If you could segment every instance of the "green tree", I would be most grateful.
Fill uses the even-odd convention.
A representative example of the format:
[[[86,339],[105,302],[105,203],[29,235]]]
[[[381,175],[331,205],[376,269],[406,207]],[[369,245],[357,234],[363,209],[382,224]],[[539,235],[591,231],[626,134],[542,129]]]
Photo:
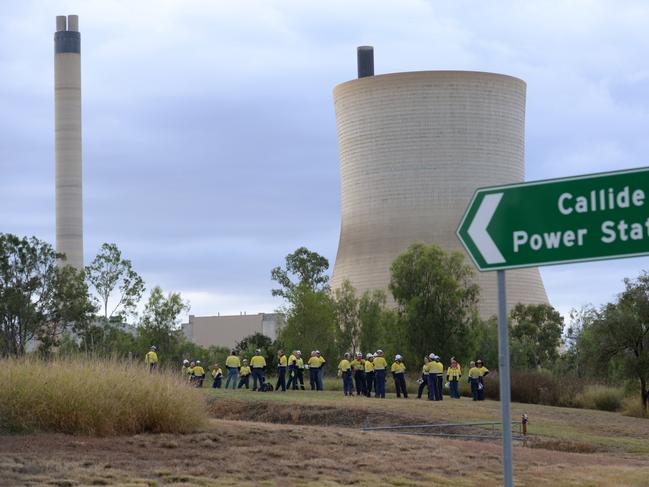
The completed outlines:
[[[88,280],[94,288],[101,301],[105,321],[107,322],[117,313],[126,316],[133,314],[144,292],[145,288],[143,279],[133,270],[131,261],[122,257],[122,253],[115,243],[104,243],[92,263],[86,267],[86,273]],[[112,305],[109,312],[109,302],[115,293]]]
[[[333,296],[337,325],[338,342],[342,348],[350,348],[352,353],[356,353],[359,348],[360,330],[359,301],[355,289],[349,280],[344,280],[339,288],[335,289]]]
[[[294,289],[292,294],[291,305],[284,311],[285,321],[279,329],[278,334],[278,341],[288,350],[301,349],[305,360],[309,360],[309,351],[319,349],[330,363],[341,352],[336,345],[335,305],[328,293],[321,291],[315,291],[304,285]]]
[[[649,391],[647,387],[649,380],[649,276],[648,272],[643,272],[636,280],[625,279],[625,290],[620,296],[617,303],[607,305],[600,311],[599,316],[592,325],[593,336],[603,355],[607,360],[616,359],[620,361],[627,375],[634,378],[639,383],[640,395],[643,408],[647,411]]]
[[[559,357],[559,348],[562,342],[562,338],[564,323],[563,317],[551,306],[547,304],[527,305],[519,303],[510,312],[511,328],[511,340],[520,342],[512,346],[522,350],[524,355],[528,357],[526,364],[520,364],[530,368],[551,367]]]
[[[463,255],[457,252],[447,253],[435,245],[428,245],[421,243],[414,243],[402,254],[396,258],[391,267],[391,279],[389,287],[398,306],[401,324],[408,348],[407,352],[417,357],[421,357],[432,350],[441,355],[445,360],[456,354],[466,346],[466,339],[471,326],[477,318],[477,305],[479,294],[479,287],[473,281],[473,272],[471,267],[465,263]]]
[[[258,332],[245,337],[240,341],[234,347],[242,358],[250,359],[255,353],[258,348],[266,360],[267,364],[267,370],[271,370],[277,362],[277,353],[280,347],[278,343],[267,336],[259,332]]]
[[[33,340],[40,340],[45,353],[58,344],[58,340],[65,331],[79,323],[88,320],[94,309],[89,297],[82,273],[69,266],[57,266],[56,261],[65,257],[55,252],[51,245],[36,238],[21,238],[11,234],[0,234],[0,354],[21,355],[25,353],[27,345]]]
[[[304,247],[301,247],[292,253],[287,255],[285,259],[285,268],[277,267],[273,268],[271,272],[271,278],[278,283],[281,287],[272,290],[272,296],[280,296],[290,301],[298,287],[304,287],[313,291],[322,291],[327,289],[328,285],[328,277],[325,273],[329,267],[329,263],[327,259],[315,252],[313,252]]]
[[[166,354],[167,359],[176,358],[176,350],[183,337],[179,325],[179,318],[180,314],[189,310],[189,303],[184,301],[179,293],[172,292],[165,296],[160,286],[155,286],[152,290],[138,325],[138,329],[141,346],[155,345],[160,349],[162,361]]]
[[[359,337],[360,347],[368,353],[372,353],[384,345],[387,335],[386,331],[388,324],[394,321],[385,308],[386,302],[386,293],[382,290],[375,290],[371,292],[367,290],[360,299],[358,306],[359,332]]]

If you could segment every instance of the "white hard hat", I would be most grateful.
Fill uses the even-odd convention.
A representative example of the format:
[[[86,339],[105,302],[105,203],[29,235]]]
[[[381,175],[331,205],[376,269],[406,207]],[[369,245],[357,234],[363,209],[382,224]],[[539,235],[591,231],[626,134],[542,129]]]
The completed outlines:
[[[429,356],[429,358],[434,360],[436,357],[437,356],[433,353],[430,353]]]
[[[256,349],[256,353],[261,353],[261,349]]]
[[[380,349],[379,348],[376,352],[376,354],[381,354],[384,352]]]
[[[362,357],[363,356],[362,351],[361,353],[360,351],[356,353],[357,358],[358,357]]]
[[[189,363],[189,360],[188,359],[184,359],[183,362],[183,364]]]
[[[398,354],[395,356],[395,360],[401,360],[402,358],[402,356]]]
[[[298,350],[294,353],[299,354],[301,355],[301,352],[302,351]]]
[[[320,354],[321,352],[318,350],[315,351],[316,354]]]
[[[375,356],[371,353],[368,353],[366,356],[367,359],[372,358]]]
[[[198,360],[197,359],[196,364],[200,364],[201,362],[202,361]]]

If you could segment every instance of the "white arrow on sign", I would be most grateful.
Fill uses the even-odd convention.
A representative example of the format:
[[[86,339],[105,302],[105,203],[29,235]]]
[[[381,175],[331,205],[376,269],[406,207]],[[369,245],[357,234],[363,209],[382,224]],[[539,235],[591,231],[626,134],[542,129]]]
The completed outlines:
[[[503,193],[493,193],[485,196],[468,230],[469,235],[482,255],[487,264],[493,264],[504,263],[505,259],[486,230],[502,198]]]

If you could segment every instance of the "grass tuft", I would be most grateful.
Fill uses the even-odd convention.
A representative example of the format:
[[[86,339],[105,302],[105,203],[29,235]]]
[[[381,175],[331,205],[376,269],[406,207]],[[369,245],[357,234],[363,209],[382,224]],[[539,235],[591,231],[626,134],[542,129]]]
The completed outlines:
[[[599,385],[586,386],[581,393],[577,394],[574,401],[576,406],[587,409],[595,409],[605,411],[617,411],[621,409],[622,405],[622,391],[618,388],[610,387]]]
[[[199,409],[205,404],[203,394],[187,385],[180,378],[164,372],[150,374],[141,364],[133,365],[112,360],[74,359],[62,359],[50,361],[27,359],[0,359],[0,432],[20,432],[45,431],[103,436],[149,432],[187,433],[201,427],[205,420]],[[188,415],[188,410],[198,411]]]
[[[622,414],[626,416],[641,418],[649,418],[649,415],[642,405],[641,399],[638,397],[628,397],[623,400],[622,407]]]

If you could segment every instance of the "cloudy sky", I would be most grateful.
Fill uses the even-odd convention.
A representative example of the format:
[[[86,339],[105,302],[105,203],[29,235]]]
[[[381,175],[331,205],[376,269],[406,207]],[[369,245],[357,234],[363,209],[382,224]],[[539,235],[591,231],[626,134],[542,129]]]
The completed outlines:
[[[2,3],[0,24],[0,231],[36,236],[54,243],[53,34],[56,14],[79,14],[82,39],[85,252],[88,263],[103,242],[116,242],[149,284],[180,292],[191,301],[193,315],[272,311],[281,303],[270,295],[270,269],[301,244],[326,256],[333,266],[339,235],[340,204],[338,160],[332,93],[334,85],[355,77],[357,45],[374,44],[376,74],[398,71],[448,69],[493,71],[517,76],[527,81],[526,174],[530,180],[649,165],[649,28],[649,3],[642,1],[390,1],[101,0],[67,1],[24,0]],[[543,268],[542,273],[551,302],[564,313],[585,303],[603,304],[622,290],[622,279],[649,267],[647,258]]]

